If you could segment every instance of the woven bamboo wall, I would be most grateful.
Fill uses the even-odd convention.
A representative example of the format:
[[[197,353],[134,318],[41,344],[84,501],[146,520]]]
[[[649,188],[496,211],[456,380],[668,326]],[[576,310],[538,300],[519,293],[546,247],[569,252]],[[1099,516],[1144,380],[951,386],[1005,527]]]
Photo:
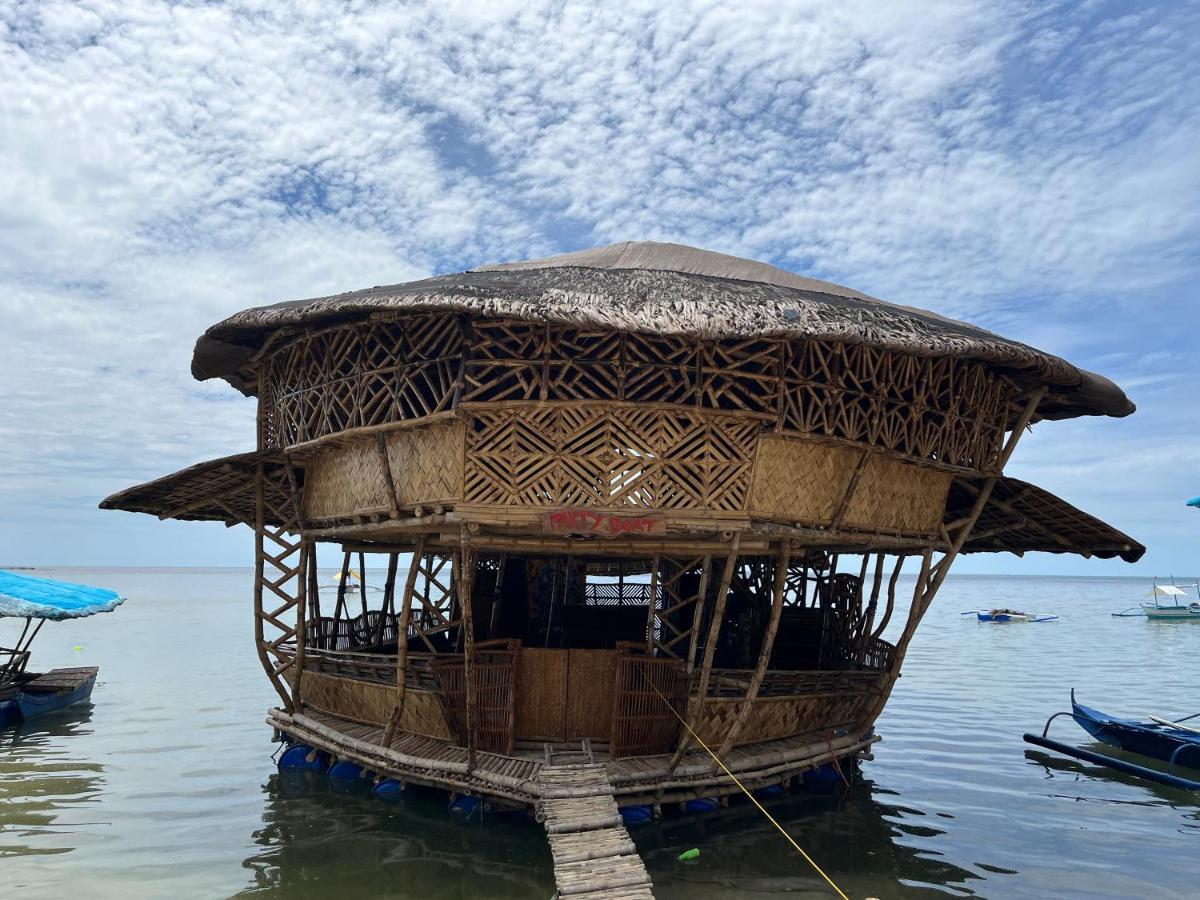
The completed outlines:
[[[850,526],[878,528],[909,532],[936,532],[943,519],[947,494],[953,476],[948,472],[925,468],[882,456],[873,456],[866,464],[845,515],[845,523]]]
[[[456,422],[393,432],[387,436],[387,453],[400,506],[452,502],[461,497],[463,473],[463,423]]]
[[[820,525],[830,525],[858,466],[862,452],[853,448],[788,437],[764,435],[759,439],[753,486],[750,495],[750,511],[761,515]],[[873,453],[866,461],[844,515],[844,524],[851,527],[922,533],[936,532],[943,516],[952,474]]]
[[[364,724],[383,725],[387,723],[395,704],[396,692],[392,686],[306,671],[303,676],[301,693],[306,703],[324,711]],[[410,688],[406,692],[405,706],[399,729],[443,740],[452,740],[451,732],[444,717],[438,696],[433,692]]]
[[[390,511],[392,499],[384,469],[384,461],[373,434],[351,439],[317,452],[306,464],[304,486],[306,515],[313,520],[349,518]],[[453,503],[461,496],[463,467],[463,423],[450,421],[421,428],[405,428],[386,435],[387,460],[399,507]]]
[[[364,438],[322,451],[309,460],[305,467],[304,500],[306,516],[313,519],[331,518],[389,510],[391,503],[381,461],[374,439]]]
[[[830,522],[851,478],[858,459],[858,451],[815,442],[765,435],[760,438],[750,505],[751,511],[764,515],[822,524]]]
[[[808,732],[828,732],[837,726],[863,723],[876,696],[873,692],[852,694],[768,697],[756,699],[748,718],[735,743],[739,745],[770,740]],[[705,705],[703,718],[697,732],[706,743],[720,743],[728,733],[737,716],[740,702],[732,699],[710,699]]]

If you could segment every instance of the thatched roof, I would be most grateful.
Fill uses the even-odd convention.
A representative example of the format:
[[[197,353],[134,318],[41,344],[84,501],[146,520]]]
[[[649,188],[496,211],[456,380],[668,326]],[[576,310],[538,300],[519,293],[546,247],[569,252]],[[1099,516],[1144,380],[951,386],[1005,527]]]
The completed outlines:
[[[101,509],[114,509],[151,514],[163,519],[254,523],[256,514],[255,474],[260,463],[268,467],[265,509],[267,524],[278,526],[291,518],[292,498],[274,486],[282,481],[284,462],[279,451],[260,451],[240,454],[206,461],[154,480],[122,490],[104,499],[99,505]]]
[[[1132,563],[1141,557],[1146,548],[1128,536],[1044,490],[1020,480],[1000,477],[963,552],[1030,552],[1072,553],[1107,558],[1118,556]],[[255,511],[254,473],[260,463],[268,467],[267,522],[275,526],[295,517],[290,496],[272,485],[285,482],[280,476],[284,465],[282,453],[276,450],[241,454],[207,461],[155,480],[120,491],[102,501],[99,507],[146,513],[165,518],[253,523]],[[959,477],[952,483],[944,521],[948,524],[967,515],[977,496],[977,479]],[[619,566],[639,565],[625,561]]]
[[[719,338],[788,336],[872,345],[921,356],[945,356],[977,360],[1053,388],[1039,409],[1038,418],[1065,418],[1080,415],[1128,416],[1135,408],[1118,387],[1105,378],[1077,368],[1062,359],[972,325],[918,309],[891,304],[838,285],[801,276],[761,263],[674,244],[631,242],[543,259],[503,264],[406,283],[249,309],[212,326],[197,343],[191,371],[198,380],[222,376],[247,393],[254,392],[245,366],[267,338],[279,329],[320,326],[386,312],[461,311],[479,315],[639,332]]]
[[[998,480],[962,552],[1012,552],[1019,555],[1032,551],[1078,554],[1103,558],[1119,557],[1128,562],[1136,562],[1145,553],[1145,547],[1127,535],[1043,489],[1018,479],[1003,477]],[[951,486],[945,518],[948,524],[969,514],[978,495],[978,479],[956,478]]]

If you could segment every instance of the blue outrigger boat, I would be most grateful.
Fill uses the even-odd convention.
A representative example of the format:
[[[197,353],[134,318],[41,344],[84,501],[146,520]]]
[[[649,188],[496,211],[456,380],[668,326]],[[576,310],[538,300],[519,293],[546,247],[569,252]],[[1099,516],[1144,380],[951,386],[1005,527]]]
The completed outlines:
[[[43,674],[28,671],[29,647],[47,620],[60,620],[83,617],[113,610],[125,600],[110,590],[32,577],[0,570],[0,618],[24,619],[24,625],[12,647],[0,646],[0,728],[74,705],[90,698],[99,670],[93,666],[55,669]]]
[[[1071,693],[1072,711],[1054,714],[1048,719],[1041,735],[1024,734],[1024,741],[1052,750],[1172,786],[1193,790],[1200,790],[1200,730],[1182,723],[1199,718],[1199,712],[1174,721],[1151,715],[1148,722],[1117,717],[1078,703],[1073,689]],[[1104,744],[1133,753],[1167,762],[1168,768],[1166,772],[1051,740],[1047,737],[1050,724],[1054,719],[1065,715],[1070,716],[1090,735]],[[1190,776],[1176,774],[1176,765],[1197,771]]]

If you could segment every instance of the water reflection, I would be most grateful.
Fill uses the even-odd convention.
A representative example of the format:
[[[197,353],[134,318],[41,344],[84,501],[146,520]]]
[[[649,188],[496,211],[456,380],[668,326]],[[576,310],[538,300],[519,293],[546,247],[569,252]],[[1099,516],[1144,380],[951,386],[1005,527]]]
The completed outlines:
[[[324,777],[300,772],[273,774],[264,786],[264,826],[253,834],[253,842],[261,849],[243,862],[252,874],[252,885],[242,894],[304,898],[344,894],[425,898],[522,898],[551,896],[554,890],[549,853],[541,829],[523,819],[495,814],[460,821],[448,812],[446,794],[411,789],[402,801],[384,801],[372,795],[364,782],[359,790],[335,790]]]
[[[334,892],[428,898],[550,897],[554,890],[550,858],[542,829],[523,816],[494,815],[462,821],[448,813],[445,794],[413,790],[402,802],[386,802],[371,795],[365,783],[348,792],[311,773],[287,772],[271,776],[264,788],[264,824],[252,837],[259,850],[243,862],[253,881],[242,895],[324,897]],[[945,832],[943,820],[902,805],[896,795],[860,778],[850,787],[819,794],[800,793],[767,802],[771,814],[854,896],[898,897],[971,896],[979,875],[941,859],[927,846]],[[828,896],[828,887],[778,834],[764,827],[763,815],[747,802],[734,802],[727,810],[699,816],[667,816],[663,821],[630,829],[661,898],[796,896]],[[677,856],[693,846],[702,850],[695,863],[681,863]],[[1012,871],[998,866],[983,866],[995,874]]]
[[[99,763],[71,758],[71,741],[79,736],[91,733],[92,704],[88,703],[0,730],[0,857],[63,854],[75,849],[60,837],[71,834],[76,826],[73,813],[82,806],[97,803],[104,785],[103,768]]]

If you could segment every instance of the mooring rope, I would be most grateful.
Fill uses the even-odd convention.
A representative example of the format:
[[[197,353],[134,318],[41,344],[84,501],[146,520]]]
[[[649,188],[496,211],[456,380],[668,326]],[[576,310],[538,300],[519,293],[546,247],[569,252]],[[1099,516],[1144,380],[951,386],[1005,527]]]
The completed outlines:
[[[695,741],[711,756],[714,761],[805,860],[825,881],[842,900],[851,900],[848,896],[779,823],[741,782],[737,777],[694,731],[683,716],[679,713],[648,676],[643,672],[643,676],[654,691],[672,712]]]

